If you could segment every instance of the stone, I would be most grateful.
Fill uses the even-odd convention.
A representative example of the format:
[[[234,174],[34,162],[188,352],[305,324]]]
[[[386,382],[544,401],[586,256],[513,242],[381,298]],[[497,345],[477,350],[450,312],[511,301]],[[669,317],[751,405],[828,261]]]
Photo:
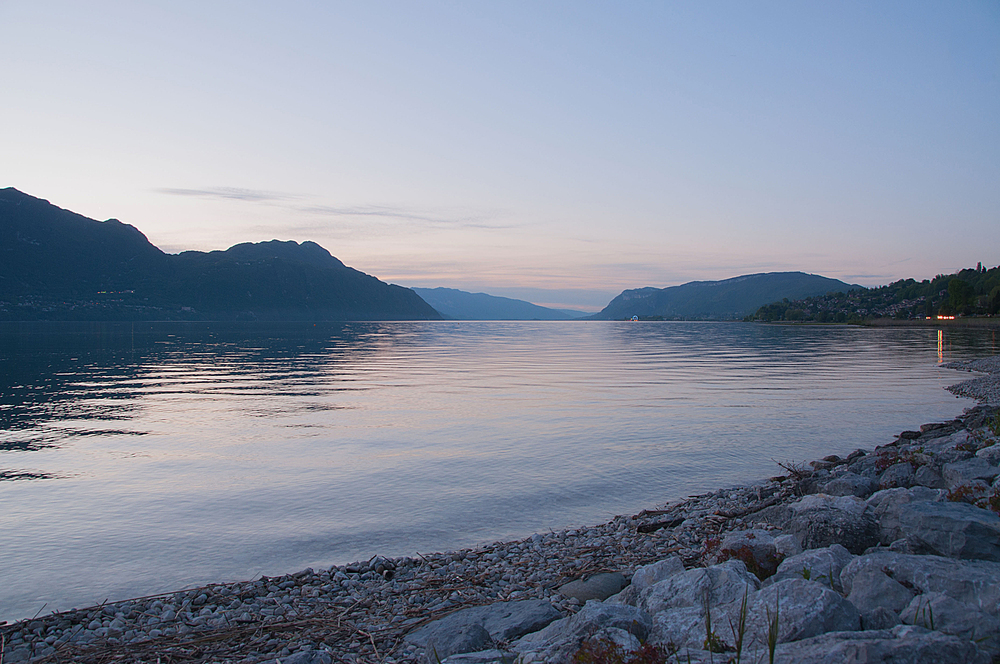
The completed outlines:
[[[560,618],[561,614],[549,602],[542,600],[520,600],[522,601],[500,602],[461,610],[428,624],[406,636],[406,641],[423,646],[429,638],[438,632],[446,632],[467,625],[474,624],[482,626],[489,634],[492,639],[498,641],[511,641],[525,634],[541,629],[553,621]]]
[[[775,548],[779,557],[783,560],[802,553],[802,548],[797,538],[793,535],[780,535],[774,538]]]
[[[922,465],[914,472],[913,483],[915,485],[935,489],[942,489],[947,487],[946,483],[941,474],[933,465]]]
[[[654,584],[673,575],[684,571],[684,564],[678,556],[672,556],[661,561],[640,567],[634,572],[629,585],[616,595],[606,600],[610,602],[635,606],[642,591]]]
[[[588,640],[591,644],[605,644],[610,643],[615,645],[626,653],[630,653],[638,651],[642,645],[636,636],[623,629],[615,627],[607,627],[599,630],[592,635]]]
[[[908,541],[932,554],[956,558],[1000,561],[1000,515],[965,503],[948,502],[932,503],[924,502],[905,505],[900,512],[900,526]]]
[[[332,664],[332,657],[326,652],[313,650],[309,651],[303,651],[297,652],[281,659],[282,664]]]
[[[919,594],[941,592],[958,601],[974,607],[996,618],[1000,619],[1000,570],[1000,563],[977,560],[960,560],[931,555],[912,555],[880,551],[854,558],[841,573],[841,583],[846,593],[852,593],[854,578],[864,570],[881,571],[904,586]]]
[[[706,621],[703,607],[688,606],[664,610],[653,616],[653,624],[649,639],[652,644],[666,646],[670,643],[675,647],[687,650],[704,648],[706,640]],[[712,630],[718,638],[728,644],[733,642],[731,630],[728,625],[729,611],[730,605],[712,607],[710,610]]]
[[[962,502],[980,506],[984,504],[980,501],[987,500],[991,492],[991,486],[983,480],[973,480],[961,482],[955,485],[949,490],[948,495],[949,500],[956,502]]]
[[[865,502],[854,496],[842,496],[836,497],[818,494],[804,497],[790,506],[792,515],[785,529],[798,537],[803,549],[822,548],[838,542],[853,553],[859,554],[879,541],[879,526],[872,511]]]
[[[840,583],[840,575],[842,570],[853,558],[852,554],[845,548],[838,544],[834,544],[829,547],[808,550],[782,561],[773,577],[765,582],[765,586],[781,580],[795,578],[815,581],[828,586],[839,593],[842,589]]]
[[[861,620],[862,630],[876,630],[891,629],[900,623],[900,618],[896,613],[884,607],[879,606],[866,613],[862,613]]]
[[[897,488],[897,487],[908,488],[914,483],[914,470],[909,462],[901,462],[892,465],[883,472],[879,477],[878,484],[880,489]]]
[[[464,653],[484,650],[489,648],[494,644],[488,632],[481,624],[469,623],[458,625],[450,629],[440,629],[429,634],[423,644],[424,660],[427,664],[434,664],[454,654]]]
[[[733,531],[726,535],[716,552],[715,559],[720,562],[731,559],[739,560],[745,563],[748,569],[759,578],[763,579],[773,575],[781,561],[774,543],[774,537],[769,531],[761,529]]]
[[[635,636],[640,642],[645,641],[652,627],[652,620],[645,611],[632,606],[617,604],[607,604],[591,599],[578,613],[551,623],[539,631],[525,635],[512,644],[513,650],[524,655],[527,661],[529,652],[534,657],[550,661],[567,661],[580,647],[585,641],[602,629],[613,628],[621,629]]]
[[[749,572],[742,561],[731,560],[706,568],[697,568],[676,574],[649,587],[640,594],[638,606],[652,616],[666,609],[684,607],[702,607],[706,601],[711,606],[726,604],[740,600],[746,592],[752,593],[759,589],[759,579]]]
[[[902,622],[931,629],[975,642],[979,647],[994,655],[1000,654],[1000,621],[973,606],[957,601],[943,593],[933,592],[915,597],[900,615]]]
[[[991,664],[990,656],[970,642],[956,637],[935,632],[918,632],[901,630],[901,626],[888,630],[826,633],[815,637],[794,642],[779,644],[775,654],[774,664],[881,664],[885,663],[900,664]]]
[[[992,464],[984,458],[976,456],[966,460],[945,464],[942,469],[942,477],[949,488],[968,481],[981,480],[990,483],[1000,475],[1000,468]]]
[[[676,555],[652,564],[639,567],[633,574],[630,583],[637,591],[641,591],[656,583],[685,570],[682,560]]]
[[[862,476],[852,472],[847,472],[825,484],[823,488],[822,492],[828,495],[837,496],[845,496],[852,495],[863,499],[868,497],[878,488],[878,484],[870,478]]]
[[[879,525],[879,544],[887,545],[903,537],[899,519],[903,506],[912,502],[923,502],[939,500],[943,498],[944,492],[922,487],[914,487],[909,489],[903,488],[888,489],[879,491],[868,498],[866,502],[873,510],[876,519]]]
[[[819,583],[799,578],[781,580],[763,589],[750,599],[748,618],[748,633],[765,644],[768,624],[768,612],[779,611],[779,642],[795,641],[812,637],[827,632],[848,631],[860,629],[860,615],[856,607],[838,593]],[[737,616],[729,615],[735,624]]]
[[[755,593],[748,589],[745,643],[765,643],[769,614],[778,609],[780,618],[779,640],[784,641],[805,638],[827,631],[859,629],[860,615],[854,606],[837,593],[817,583],[799,578],[784,580],[770,585]],[[706,624],[704,606],[678,606],[660,611],[653,616],[653,627],[650,642],[663,645],[671,643],[684,650],[704,648],[706,638]],[[728,646],[734,646],[737,636],[733,627],[739,623],[742,602],[743,597],[727,603],[710,605],[712,631],[718,639]]]
[[[456,654],[450,656],[442,660],[440,664],[513,664],[517,659],[518,654],[494,649],[480,651]]]
[[[855,575],[851,591],[847,598],[860,612],[867,613],[882,608],[897,614],[909,605],[916,593],[890,577],[882,570],[871,568],[867,568]]]
[[[984,460],[994,466],[1000,466],[1000,445],[995,443],[982,448],[976,452],[976,457]]]
[[[559,587],[559,591],[563,596],[576,598],[583,602],[594,599],[599,600],[604,600],[620,592],[627,583],[624,576],[619,572],[593,574],[589,577],[570,582]]]

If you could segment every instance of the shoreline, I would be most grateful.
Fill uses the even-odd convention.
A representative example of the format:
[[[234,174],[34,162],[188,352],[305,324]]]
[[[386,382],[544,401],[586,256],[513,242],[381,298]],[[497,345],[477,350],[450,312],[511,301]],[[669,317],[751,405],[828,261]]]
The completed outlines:
[[[844,459],[829,457],[806,464],[786,464],[786,473],[755,484],[726,488],[592,526],[537,534],[516,541],[498,542],[461,550],[390,559],[378,556],[365,561],[244,582],[216,584],[46,615],[0,626],[2,662],[199,661],[254,663],[275,661],[320,664],[328,660],[386,663],[420,661],[422,648],[405,640],[407,635],[432,622],[469,607],[528,600],[544,601],[566,618],[578,612],[585,602],[559,590],[567,583],[605,573],[619,573],[626,581],[640,568],[676,555],[688,569],[710,565],[713,553],[710,543],[735,530],[759,527],[758,517],[815,492],[818,482],[859,459],[924,436],[936,438],[971,428],[991,410],[981,405],[946,423],[927,424],[869,452],[858,450]],[[995,405],[1000,395],[1000,373],[988,374],[947,388],[953,392]],[[949,365],[971,371],[1000,371],[1000,357]]]

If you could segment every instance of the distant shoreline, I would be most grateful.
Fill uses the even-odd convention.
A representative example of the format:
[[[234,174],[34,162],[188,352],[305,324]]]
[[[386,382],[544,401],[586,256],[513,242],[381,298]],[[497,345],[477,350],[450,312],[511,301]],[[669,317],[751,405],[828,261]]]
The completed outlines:
[[[988,318],[972,317],[974,318],[932,319],[900,320],[892,319],[873,319],[869,321],[865,321],[860,325],[872,327],[937,327],[966,328],[988,328],[995,327],[1000,328],[1000,317]]]

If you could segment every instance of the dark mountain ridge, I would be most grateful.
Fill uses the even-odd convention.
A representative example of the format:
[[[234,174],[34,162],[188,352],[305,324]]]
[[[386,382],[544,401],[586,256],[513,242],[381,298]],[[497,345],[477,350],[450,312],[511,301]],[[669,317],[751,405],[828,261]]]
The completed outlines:
[[[65,210],[12,188],[0,189],[0,319],[103,320],[413,320],[440,319],[441,315],[411,290],[386,283],[344,264],[314,242],[276,241],[238,244],[224,251],[166,254],[152,244],[137,228],[114,219],[102,222]]]
[[[600,312],[590,318],[598,320],[617,320],[637,316],[641,318],[660,318],[668,320],[738,320],[765,304],[786,298],[797,299],[834,291],[846,291],[863,288],[834,279],[800,272],[776,272],[745,275],[718,281],[697,281],[666,288],[649,287],[625,290]]]

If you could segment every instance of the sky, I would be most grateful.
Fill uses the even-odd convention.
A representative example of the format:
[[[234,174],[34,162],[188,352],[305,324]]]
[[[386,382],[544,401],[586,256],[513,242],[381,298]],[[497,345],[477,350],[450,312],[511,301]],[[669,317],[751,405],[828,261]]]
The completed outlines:
[[[276,239],[317,242],[350,266],[401,286],[457,288],[589,311],[598,310],[624,289],[721,279],[756,272],[800,270],[870,286],[1000,263],[1000,1],[700,2],[475,1],[339,2],[76,2],[0,0],[0,187],[10,186],[95,219],[116,218],[135,226],[164,251],[224,249],[238,242]]]

